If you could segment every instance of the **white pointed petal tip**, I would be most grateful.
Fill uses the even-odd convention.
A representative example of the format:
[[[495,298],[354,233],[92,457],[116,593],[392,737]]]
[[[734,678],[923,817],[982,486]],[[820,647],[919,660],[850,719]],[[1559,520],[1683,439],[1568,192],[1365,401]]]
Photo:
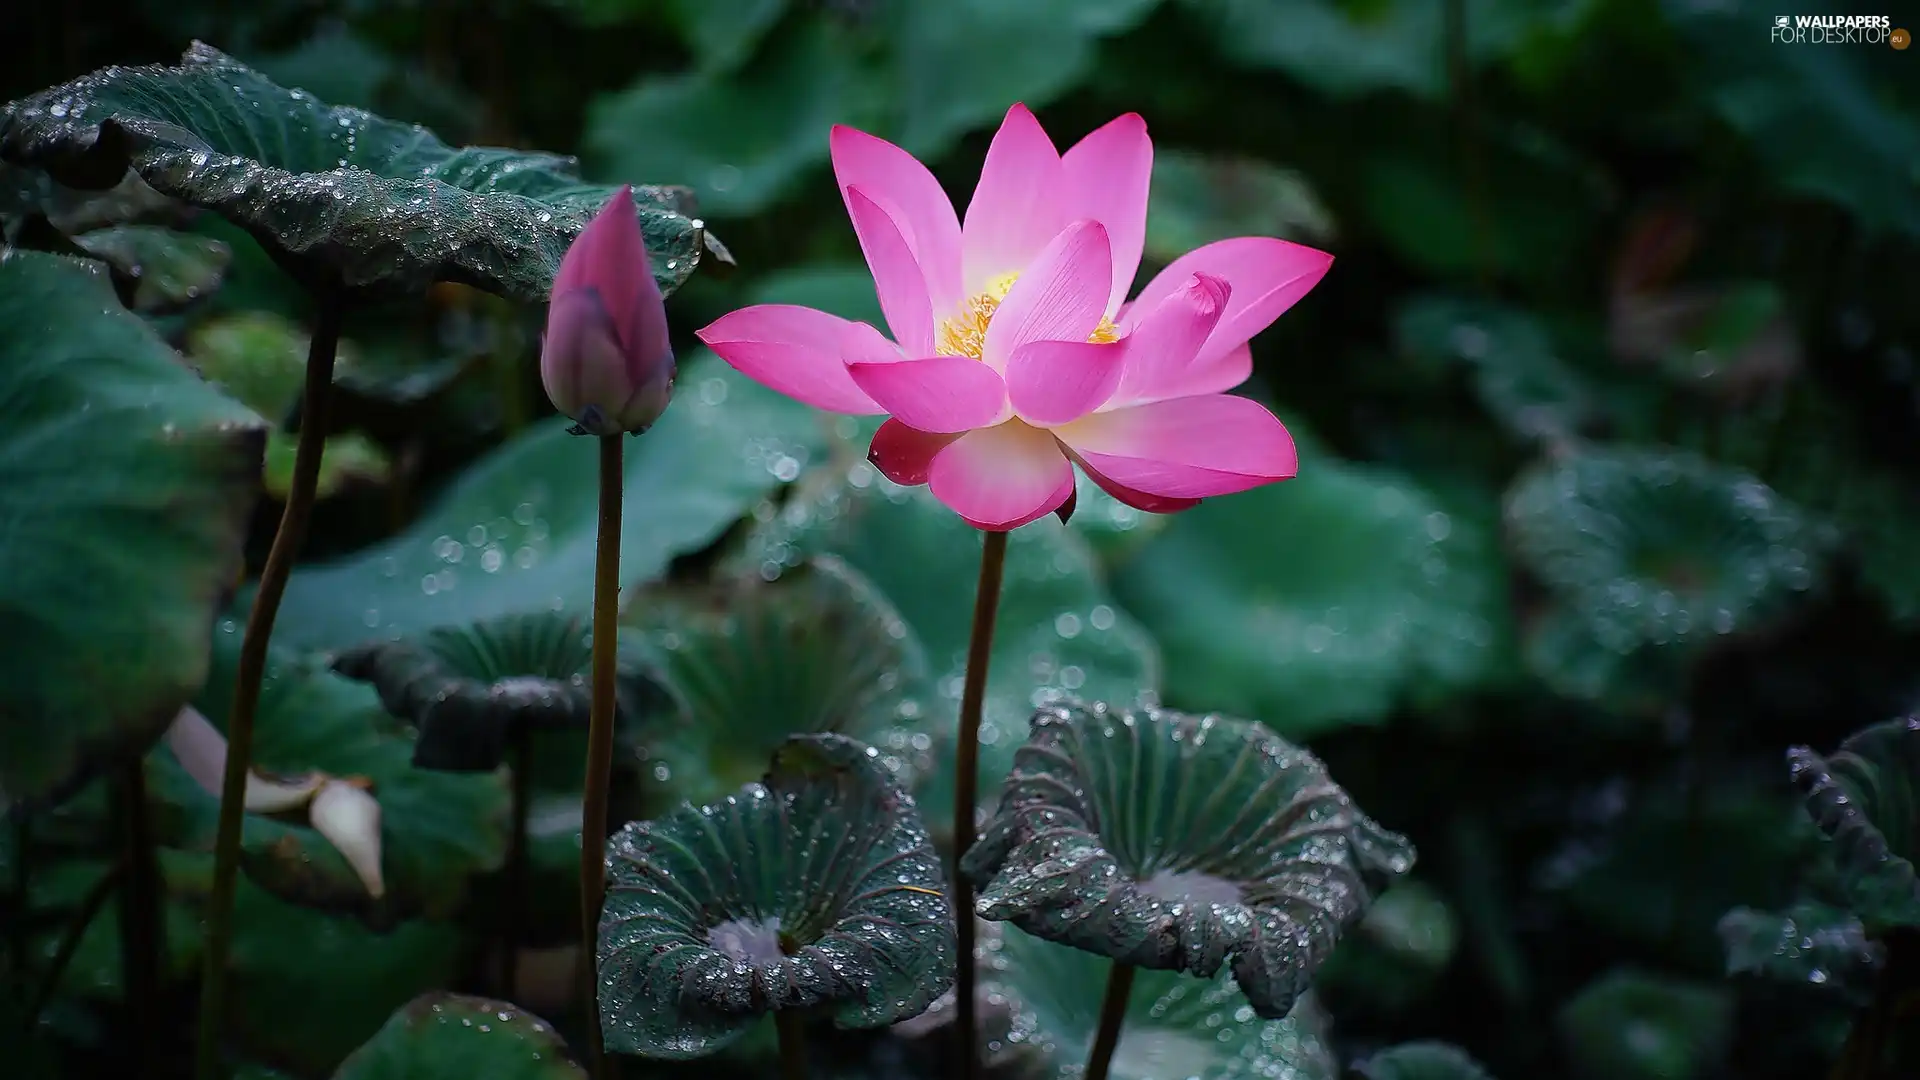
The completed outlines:
[[[182,709],[166,733],[169,748],[191,778],[212,797],[221,797],[228,742],[205,716],[190,706]],[[254,813],[276,813],[296,809],[308,803],[327,780],[321,773],[269,778],[255,771],[249,771],[243,804],[246,811]]]
[[[313,798],[309,812],[311,825],[339,851],[358,876],[372,898],[381,899],[386,894],[381,865],[381,809],[378,802],[362,783],[349,780],[333,779],[327,781]]]

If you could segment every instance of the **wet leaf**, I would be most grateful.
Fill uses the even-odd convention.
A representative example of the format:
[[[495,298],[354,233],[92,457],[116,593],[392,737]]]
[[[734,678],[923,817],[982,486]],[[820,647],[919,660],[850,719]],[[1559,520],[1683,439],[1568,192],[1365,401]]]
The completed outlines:
[[[1444,296],[1419,297],[1401,310],[1395,326],[1400,354],[1418,362],[1461,365],[1470,373],[1474,391],[1487,411],[1509,431],[1526,439],[1564,438],[1588,429],[1601,417],[1601,401],[1587,379],[1561,356],[1541,320],[1527,312]]]
[[[426,769],[490,772],[501,764],[507,738],[516,729],[584,729],[588,724],[592,695],[588,681],[592,657],[591,635],[580,617],[546,612],[500,616],[458,626],[438,627],[400,640],[372,642],[343,651],[334,661],[335,669],[348,677],[372,683],[387,711],[414,724],[420,732],[413,763]]]
[[[1179,970],[1210,979],[1226,964],[1258,1015],[1285,1017],[1344,932],[1360,920],[1374,897],[1413,865],[1413,847],[1364,815],[1311,754],[1246,721],[1145,708],[1135,711],[1076,704],[1045,707],[1036,714],[984,836],[962,859],[962,871],[981,888],[975,907],[982,917],[1010,921],[1028,932],[1145,968]]]
[[[1779,913],[1740,907],[1727,912],[1717,929],[1725,948],[1728,975],[1751,974],[1800,985],[1852,993],[1863,1006],[1873,986],[1873,979],[1885,959],[1883,947],[1868,938],[1860,919],[1845,909],[1808,901]]]
[[[641,631],[647,654],[680,711],[679,724],[652,741],[649,754],[664,768],[672,795],[698,803],[718,798],[763,774],[766,760],[792,735],[831,731],[850,736],[879,748],[903,785],[934,766],[925,725],[934,712],[924,653],[901,616],[871,583],[836,557],[822,554],[768,581],[757,574],[695,587],[667,584],[639,594],[629,606],[622,622]]]
[[[284,816],[246,815],[242,836],[242,867],[255,882],[290,903],[359,916],[379,928],[410,914],[450,915],[465,901],[469,879],[501,867],[506,845],[508,798],[505,774],[457,775],[414,768],[414,740],[399,732],[372,688],[334,674],[315,662],[276,652],[270,663],[257,712],[253,763],[268,775],[300,775],[316,771],[337,779],[364,781],[381,808],[380,853],[387,896],[376,900],[342,854],[299,813]],[[219,799],[192,779],[164,746],[148,758],[149,784],[168,814],[163,830],[171,843],[193,850],[212,850]],[[230,625],[216,636],[215,665],[197,705],[216,726],[223,726],[231,701],[239,632]]]
[[[1492,1075],[1459,1048],[1445,1043],[1423,1041],[1399,1044],[1372,1055],[1356,1068],[1367,1080],[1493,1080]]]
[[[1332,239],[1334,220],[1303,175],[1251,158],[1210,157],[1180,150],[1157,149],[1154,157],[1145,251],[1148,257],[1164,264],[1211,242],[1242,236],[1271,236],[1312,244]]]
[[[1303,999],[1285,1019],[1260,1019],[1228,975],[1200,981],[1173,971],[1137,971],[1110,1076],[1118,1080],[1159,1080],[1173,1076],[1198,1080],[1335,1080],[1341,1073],[1330,1041],[1327,1018],[1311,997]],[[1008,1014],[1006,1036],[988,1045],[988,1063],[1030,1080],[1070,1080],[1081,1075],[1097,1028],[1109,962],[1091,953],[1046,941],[1011,927],[982,934],[982,988],[989,1000],[1003,999]]]
[[[1559,1025],[1568,1060],[1575,1065],[1575,1074],[1585,1080],[1687,1080],[1712,1074],[1723,1057],[1732,1031],[1733,1002],[1726,988],[1663,978],[1626,969],[1619,969],[1592,982],[1560,1011]]]
[[[1506,634],[1506,580],[1498,547],[1482,526],[1399,474],[1313,454],[1296,479],[1204,503],[1179,515],[1115,573],[1114,589],[1127,608],[1154,629],[1167,658],[1167,701],[1184,708],[1225,710],[1255,717],[1283,735],[1300,739],[1341,724],[1377,722],[1409,696],[1435,696],[1470,689],[1500,675]],[[1312,526],[1274,530],[1275,521],[1310,522]]]
[[[6,526],[0,529],[0,618],[9,628],[10,645],[0,657],[0,680],[8,689],[0,709],[0,803],[58,798],[106,763],[144,752],[206,677],[208,635],[218,604],[238,573],[265,435],[262,420],[195,379],[145,322],[121,308],[98,265],[29,252],[0,251],[0,489],[7,492]]]
[[[404,532],[340,560],[295,570],[282,605],[275,641],[296,646],[334,647],[525,611],[586,612],[591,598],[597,515],[597,473],[593,440],[568,436],[569,420],[556,418],[539,423],[467,468]],[[706,547],[777,483],[794,478],[819,445],[820,430],[810,409],[751,383],[704,352],[682,367],[674,402],[646,437],[627,441],[620,573],[629,585],[659,576],[672,557]]]
[[[775,573],[816,553],[837,554],[890,598],[924,648],[939,694],[930,706],[940,711],[932,730],[943,743],[954,735],[982,543],[980,535],[922,489],[904,489],[885,480],[863,462],[842,470],[824,468],[811,475],[778,513],[749,536],[737,561],[744,572]],[[1128,702],[1159,684],[1158,656],[1140,628],[1117,607],[1102,587],[1095,559],[1080,536],[1050,517],[1010,533],[981,732],[980,795],[992,798],[1035,705],[1068,693]],[[951,771],[942,769],[914,791],[924,805],[951,804]],[[948,760],[946,750],[936,749],[936,760]]]
[[[70,236],[114,226],[146,222],[177,222],[185,206],[156,192],[135,174],[128,172],[119,183],[106,190],[76,190],[60,185],[42,171],[0,161],[0,234],[10,239],[29,218],[43,218],[59,233]]]
[[[216,211],[245,228],[306,282],[336,281],[351,289],[419,295],[434,281],[456,281],[522,300],[544,301],[565,248],[614,190],[582,182],[569,158],[504,149],[448,147],[426,130],[347,107],[329,107],[304,91],[285,89],[209,46],[195,42],[177,66],[111,67],[13,103],[0,116],[0,157],[41,168],[69,186],[103,188],[119,182],[129,166],[161,194]],[[702,253],[703,235],[684,192],[647,186],[634,192],[656,275],[669,291],[691,274]]]
[[[1752,630],[1790,609],[1817,583],[1831,538],[1796,507],[1755,478],[1682,452],[1635,448],[1584,449],[1534,467],[1517,479],[1506,497],[1506,520],[1515,553],[1574,616],[1599,647],[1624,658],[1648,647],[1682,656],[1728,635]],[[1562,686],[1580,686],[1582,681],[1547,670],[1542,675]],[[1532,659],[1552,659],[1555,654],[1529,651]]]
[[[318,498],[329,498],[356,484],[384,484],[390,479],[392,464],[383,447],[357,432],[330,436],[324,442],[316,492]],[[284,501],[290,490],[297,456],[298,438],[292,433],[276,432],[268,439],[262,479],[265,490],[273,498]]]
[[[207,380],[278,425],[288,418],[302,391],[309,338],[305,331],[291,320],[267,311],[236,313],[201,322],[188,333],[186,348],[189,364]]]
[[[1805,746],[1790,749],[1787,759],[1794,784],[1804,794],[1807,814],[1832,839],[1832,853],[1850,909],[1875,933],[1891,927],[1920,927],[1920,879],[1913,860],[1920,857],[1920,717],[1911,716],[1870,726],[1849,736],[1835,753],[1825,758]]]
[[[221,241],[151,225],[118,225],[75,236],[74,242],[89,254],[107,263],[118,278],[132,282],[131,307],[142,312],[165,312],[184,307],[212,293],[220,285],[232,253]]]
[[[572,1059],[564,1042],[548,1023],[512,1003],[438,991],[420,996],[402,1008],[368,1041],[342,1063],[332,1080],[584,1080],[587,1074]]]
[[[768,1011],[799,1010],[829,1015],[841,1028],[878,1028],[920,1013],[953,983],[955,950],[953,918],[940,865],[910,796],[895,788],[876,751],[841,735],[809,735],[789,740],[775,756],[767,778],[714,805],[684,808],[657,821],[630,823],[608,843],[609,888],[600,928],[601,1013],[609,1051],[686,1059],[718,1051]]]

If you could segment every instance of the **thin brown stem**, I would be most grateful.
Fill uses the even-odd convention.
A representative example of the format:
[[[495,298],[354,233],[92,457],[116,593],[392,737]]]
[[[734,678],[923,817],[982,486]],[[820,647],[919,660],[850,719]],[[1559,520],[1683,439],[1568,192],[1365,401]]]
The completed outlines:
[[[590,1069],[595,1080],[607,1080],[609,1069],[603,1046],[601,1019],[597,996],[597,930],[605,886],[605,843],[615,724],[618,580],[623,484],[622,435],[599,436],[599,515],[592,620],[592,691],[589,739],[582,813],[582,846],[580,867],[581,949],[579,964],[582,1000],[586,1010]]]
[[[1006,532],[986,532],[984,542],[960,706],[959,742],[956,756],[953,831],[954,864],[951,879],[957,933],[956,1036],[961,1040],[960,1079],[971,1080],[978,1074],[978,1059],[975,984],[975,927],[972,884],[959,872],[959,862],[976,839],[975,802],[978,783],[978,742],[991,649],[1001,587],[1008,536]]]
[[[318,296],[318,313],[308,354],[295,464],[287,499],[262,574],[242,640],[236,669],[234,697],[226,732],[228,742],[217,831],[214,874],[207,900],[205,947],[196,1056],[197,1080],[218,1080],[221,1038],[225,1018],[226,984],[245,786],[251,762],[254,719],[265,671],[269,641],[286,584],[305,538],[318,480],[329,415],[333,373],[341,324],[342,300],[336,288],[322,288]]]
[[[799,1014],[792,1010],[775,1010],[774,1015],[778,1041],[782,1080],[807,1080],[806,1053],[803,1022]]]
[[[55,995],[62,978],[78,950],[87,930],[119,885],[126,869],[124,861],[118,861],[103,873],[83,899],[64,931],[55,953],[26,1014],[26,1030],[30,1032],[38,1024],[40,1016]]]
[[[130,1061],[151,1061],[156,1031],[155,1018],[160,1008],[162,959],[165,949],[160,911],[160,877],[148,810],[143,762],[137,758],[121,766],[113,787],[114,811],[122,830],[124,883],[119,892],[119,937],[124,1001],[129,1022]]]
[[[511,734],[511,830],[504,877],[504,895],[498,932],[499,964],[498,978],[502,997],[510,1001],[516,998],[516,967],[519,935],[527,907],[528,871],[528,819],[531,794],[532,732],[525,724],[516,724]]]
[[[1116,962],[1111,965],[1096,1035],[1083,1076],[1083,1080],[1106,1080],[1119,1039],[1136,969],[1133,965]]]

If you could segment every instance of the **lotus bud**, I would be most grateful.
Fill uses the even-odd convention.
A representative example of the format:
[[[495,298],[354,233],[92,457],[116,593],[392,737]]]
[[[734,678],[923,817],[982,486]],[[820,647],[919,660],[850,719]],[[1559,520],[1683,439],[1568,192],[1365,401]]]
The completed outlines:
[[[558,411],[576,421],[575,433],[602,436],[645,432],[668,406],[676,371],[661,293],[655,280],[629,187],[622,187],[573,242],[563,258],[553,284],[541,360],[542,383]]]
[[[166,733],[167,745],[189,776],[208,794],[218,798],[222,792],[228,740],[200,713],[191,707],[184,707]],[[250,769],[247,779],[243,803],[245,810],[252,813],[275,813],[295,809],[306,804],[326,780],[322,774],[310,773],[295,777],[269,779]]]
[[[381,808],[375,797],[360,784],[336,778],[327,782],[314,797],[309,810],[310,824],[340,852],[374,900],[382,898],[385,892],[381,860]]]

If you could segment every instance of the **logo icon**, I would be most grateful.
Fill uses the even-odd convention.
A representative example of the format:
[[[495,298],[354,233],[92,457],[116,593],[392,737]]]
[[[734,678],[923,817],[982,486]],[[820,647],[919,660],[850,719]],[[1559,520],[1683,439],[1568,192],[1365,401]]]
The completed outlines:
[[[1911,35],[1905,28],[1893,30],[1889,36],[1889,42],[1896,51],[1904,51],[1911,44]]]
[[[1774,25],[1779,28],[1791,28],[1791,16],[1781,15],[1775,17],[1775,21]]]

